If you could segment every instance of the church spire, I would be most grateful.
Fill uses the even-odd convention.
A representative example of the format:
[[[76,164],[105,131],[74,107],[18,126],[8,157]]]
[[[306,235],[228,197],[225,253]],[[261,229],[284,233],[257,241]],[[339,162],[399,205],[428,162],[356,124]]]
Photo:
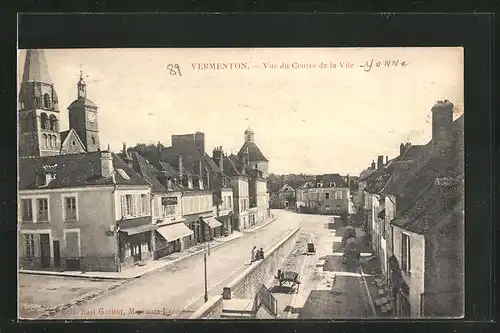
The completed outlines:
[[[48,68],[46,60],[44,51],[37,49],[28,49],[26,52],[26,58],[25,62],[23,75],[22,82],[40,82],[50,84],[52,84],[52,80],[49,75]]]

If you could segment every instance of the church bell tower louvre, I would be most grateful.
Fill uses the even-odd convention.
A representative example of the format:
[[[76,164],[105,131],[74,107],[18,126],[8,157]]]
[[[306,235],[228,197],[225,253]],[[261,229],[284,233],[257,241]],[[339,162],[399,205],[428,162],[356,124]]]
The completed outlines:
[[[28,49],[26,55],[24,69],[19,92],[18,109],[19,157],[25,157],[59,155],[61,142],[59,127],[60,121],[60,115],[57,95],[52,81],[49,74],[44,51],[35,49]]]
[[[68,108],[69,112],[69,121],[70,129],[74,129],[78,135],[85,147],[84,147],[87,152],[91,152],[100,150],[100,144],[99,139],[97,105],[87,98],[87,87],[85,82],[83,79],[83,74],[80,70],[80,77],[77,86],[77,99],[71,103]]]

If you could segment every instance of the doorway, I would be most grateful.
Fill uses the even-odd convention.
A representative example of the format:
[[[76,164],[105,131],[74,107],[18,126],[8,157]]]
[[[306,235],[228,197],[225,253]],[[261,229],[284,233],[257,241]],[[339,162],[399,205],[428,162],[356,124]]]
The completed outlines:
[[[54,266],[58,268],[61,266],[60,255],[60,242],[59,240],[55,240],[54,242],[53,240],[54,258]]]
[[[44,269],[45,268],[50,266],[50,239],[49,234],[40,234],[40,238],[41,258],[41,265]]]

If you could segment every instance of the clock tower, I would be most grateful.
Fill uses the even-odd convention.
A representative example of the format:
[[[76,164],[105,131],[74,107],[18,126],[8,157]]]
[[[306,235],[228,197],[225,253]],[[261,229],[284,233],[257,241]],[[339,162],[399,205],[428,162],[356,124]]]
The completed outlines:
[[[83,78],[82,72],[80,72],[80,77],[77,86],[77,99],[68,107],[69,113],[69,122],[70,128],[75,130],[83,143],[87,152],[91,152],[100,150],[97,113],[97,106],[92,101],[87,98],[87,88]]]

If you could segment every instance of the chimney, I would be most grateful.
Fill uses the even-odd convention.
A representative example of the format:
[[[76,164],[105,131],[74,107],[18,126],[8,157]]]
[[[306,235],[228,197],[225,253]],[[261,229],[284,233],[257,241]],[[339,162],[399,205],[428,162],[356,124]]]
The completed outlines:
[[[440,146],[449,144],[452,130],[453,116],[453,112],[454,104],[446,100],[443,101],[439,101],[433,106],[431,110],[432,114],[432,141],[434,146]]]
[[[127,143],[123,142],[123,154],[124,158],[123,159],[127,164],[129,167],[133,168],[132,159],[130,155],[127,150],[126,144]]]
[[[388,165],[388,160],[389,162],[388,157],[389,156],[386,156],[386,160],[385,165]]]
[[[377,161],[377,169],[381,169],[383,166],[383,160],[384,156],[383,155],[379,155]]]
[[[201,132],[196,132],[194,135],[194,139],[197,149],[204,154],[205,154],[205,134]]]
[[[178,155],[178,162],[179,174],[182,178],[184,168],[183,165],[183,155]]]
[[[161,141],[158,141],[157,146],[157,162],[160,162],[162,159],[161,152],[162,154],[162,146],[160,142]]]
[[[111,152],[107,151],[103,151],[102,150],[100,159],[101,163],[101,175],[103,178],[107,178],[111,177],[114,173],[113,161]]]
[[[346,179],[347,187],[351,186],[350,185],[350,179],[349,174],[346,175]]]
[[[220,146],[213,149],[213,159],[216,163],[221,171],[223,171],[223,162],[224,154],[223,156],[222,146]]]
[[[372,160],[371,167],[371,169],[375,169],[375,165],[376,167],[374,160]]]

